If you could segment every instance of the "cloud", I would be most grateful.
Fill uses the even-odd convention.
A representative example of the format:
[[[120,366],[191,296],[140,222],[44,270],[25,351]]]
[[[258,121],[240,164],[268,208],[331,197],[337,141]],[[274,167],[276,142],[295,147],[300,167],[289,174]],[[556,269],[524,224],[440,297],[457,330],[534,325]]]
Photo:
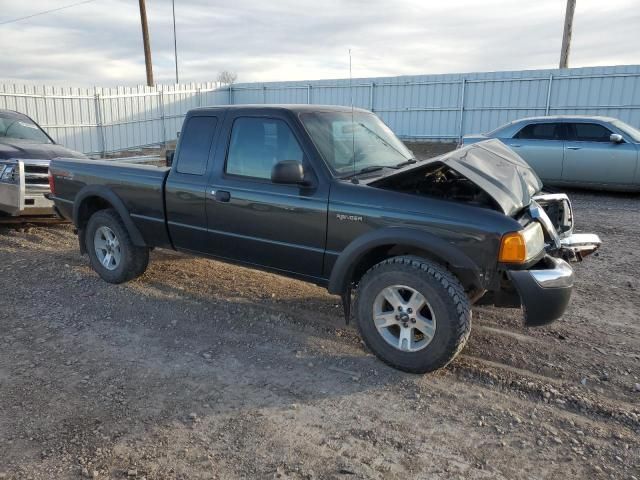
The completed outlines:
[[[348,75],[348,48],[353,50],[353,72],[355,77],[546,68],[557,67],[562,33],[565,2],[558,0],[539,0],[535,2],[454,0],[442,1],[420,0],[358,0],[342,1],[280,0],[276,1],[236,0],[229,2],[201,0],[176,0],[176,13],[179,61],[181,81],[211,81],[222,70],[237,71],[240,81],[259,81],[343,78]],[[2,47],[0,51],[1,80],[7,82],[88,86],[93,85],[137,85],[146,82],[137,2],[122,0],[98,0],[92,3],[2,26]],[[638,63],[637,46],[640,40],[640,13],[633,0],[581,0],[576,8],[571,66],[581,66]],[[155,78],[158,83],[173,83],[174,77],[171,0],[147,0]],[[0,21],[52,8],[50,1],[32,0],[28,2],[5,2],[0,15]]]

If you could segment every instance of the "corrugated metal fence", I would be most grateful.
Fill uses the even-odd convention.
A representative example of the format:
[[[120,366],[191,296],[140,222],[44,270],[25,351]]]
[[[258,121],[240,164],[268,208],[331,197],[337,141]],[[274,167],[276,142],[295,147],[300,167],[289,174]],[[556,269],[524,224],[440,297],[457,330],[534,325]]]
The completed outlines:
[[[77,151],[95,155],[141,147],[160,145],[176,138],[176,132],[180,130],[184,115],[188,110],[199,106],[225,104],[229,103],[229,89],[214,83],[148,87],[79,88],[67,87],[13,85],[0,85],[0,107],[26,113],[42,126],[57,142]]]
[[[559,70],[540,70],[372,78],[348,80],[331,80],[237,84],[230,87],[207,83],[174,86],[99,88],[90,89],[0,85],[0,108],[14,109],[28,114],[46,128],[57,141],[79,151],[95,154],[163,143],[175,139],[186,111],[197,106],[250,103],[308,103],[350,105],[352,97],[355,106],[373,110],[403,139],[456,140],[465,133],[487,131],[516,118],[538,115],[577,114],[614,116],[635,126],[640,126],[640,65],[611,67],[595,67]]]

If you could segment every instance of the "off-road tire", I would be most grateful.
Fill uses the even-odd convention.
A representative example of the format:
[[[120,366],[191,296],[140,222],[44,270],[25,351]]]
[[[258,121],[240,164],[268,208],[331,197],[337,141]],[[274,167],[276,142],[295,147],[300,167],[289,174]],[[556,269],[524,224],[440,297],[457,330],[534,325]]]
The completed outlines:
[[[149,248],[135,246],[119,214],[113,209],[104,209],[96,212],[90,218],[86,228],[85,243],[92,268],[97,272],[102,279],[110,283],[119,284],[137,278],[145,272],[149,261]],[[121,257],[120,264],[113,270],[109,270],[102,265],[97,257],[94,245],[95,231],[103,225],[112,230],[119,242],[121,250]]]
[[[381,360],[394,368],[411,373],[424,373],[436,370],[445,366],[454,359],[463,348],[469,336],[471,328],[471,306],[462,286],[457,278],[443,266],[420,257],[412,256],[399,256],[387,259],[377,264],[367,271],[360,281],[357,289],[355,302],[356,322],[361,335],[368,348]],[[432,340],[424,349],[413,352],[406,352],[394,347],[385,341],[376,328],[373,318],[373,307],[376,296],[385,288],[392,285],[405,285],[416,290],[426,298],[437,320],[436,330]]]

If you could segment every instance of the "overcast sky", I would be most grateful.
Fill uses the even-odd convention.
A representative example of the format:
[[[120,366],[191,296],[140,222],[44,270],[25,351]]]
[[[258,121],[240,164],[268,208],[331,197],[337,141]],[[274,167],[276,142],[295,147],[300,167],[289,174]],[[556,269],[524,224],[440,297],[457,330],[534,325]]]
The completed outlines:
[[[222,70],[237,71],[239,82],[339,78],[348,77],[348,48],[353,50],[353,77],[527,69],[557,68],[566,0],[396,0],[175,0],[179,62],[181,81],[211,81]],[[0,25],[0,81],[7,82],[87,86],[137,85],[146,82],[139,13],[137,0],[96,0],[91,3],[13,23]],[[640,64],[640,2],[636,0],[577,0],[570,66]],[[147,0],[147,7],[155,78],[157,83],[174,83],[173,33],[171,19],[171,0]],[[0,0],[0,22],[73,3],[79,0]]]

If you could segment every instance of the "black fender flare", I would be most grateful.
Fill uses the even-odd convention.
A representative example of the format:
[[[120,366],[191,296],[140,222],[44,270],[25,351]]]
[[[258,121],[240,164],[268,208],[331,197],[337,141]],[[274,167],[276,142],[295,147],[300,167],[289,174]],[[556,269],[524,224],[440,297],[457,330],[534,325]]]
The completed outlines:
[[[141,233],[132,220],[129,213],[122,200],[111,190],[107,187],[102,185],[89,185],[82,188],[78,193],[75,198],[73,206],[73,222],[78,230],[83,230],[80,220],[81,209],[86,199],[93,197],[97,197],[109,203],[117,212],[121,218],[129,234],[134,245],[142,247],[147,245]]]
[[[404,227],[388,227],[372,231],[353,240],[340,254],[334,265],[329,278],[328,291],[333,294],[342,294],[348,287],[355,268],[363,257],[374,248],[385,245],[400,245],[419,249],[429,253],[433,259],[447,264],[453,273],[457,275],[465,287],[482,289],[480,269],[467,255],[454,245],[426,231]]]

